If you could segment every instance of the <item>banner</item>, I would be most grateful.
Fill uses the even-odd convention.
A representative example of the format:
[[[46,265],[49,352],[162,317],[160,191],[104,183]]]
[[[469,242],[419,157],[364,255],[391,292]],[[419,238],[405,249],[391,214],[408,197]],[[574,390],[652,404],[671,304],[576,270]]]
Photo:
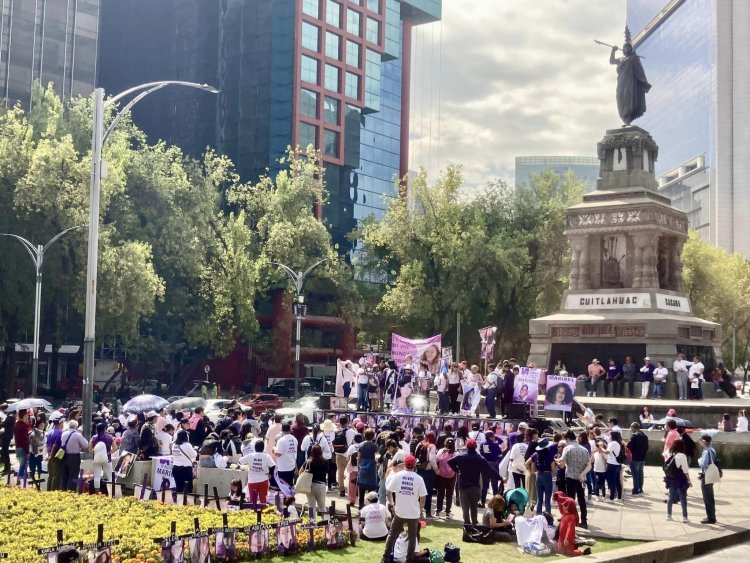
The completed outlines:
[[[463,396],[460,407],[460,414],[464,416],[472,416],[475,414],[481,399],[481,391],[478,383],[467,383],[462,383],[463,392]]]
[[[349,360],[345,360],[337,359],[336,383],[335,388],[335,397],[345,397],[356,396],[357,392],[356,379],[356,371],[358,367],[355,363]],[[345,394],[345,385],[349,384],[349,392]]]
[[[453,362],[453,347],[442,347],[442,353],[440,369],[440,373],[447,374],[450,370],[450,368]]]
[[[563,376],[554,374],[547,374],[547,381],[544,406],[545,410],[553,410],[569,412],[572,410],[573,399],[575,395],[576,377]]]
[[[164,489],[176,489],[176,484],[172,472],[173,462],[171,456],[159,457],[155,456],[151,458],[152,460],[152,470],[151,483],[153,484],[153,488],[157,491]]]
[[[437,335],[424,339],[409,339],[399,335],[392,333],[391,350],[391,359],[395,361],[398,367],[402,367],[406,362],[406,356],[411,355],[413,359],[415,372],[418,371],[418,365],[423,362],[427,364],[429,371],[433,374],[438,374],[440,367],[441,355],[441,341],[442,335]]]
[[[480,359],[485,360],[493,360],[497,327],[492,327],[487,327],[483,328],[478,331],[481,339],[481,348]]]
[[[514,380],[513,401],[519,403],[536,404],[538,393],[538,388],[542,370],[535,368],[522,367]]]

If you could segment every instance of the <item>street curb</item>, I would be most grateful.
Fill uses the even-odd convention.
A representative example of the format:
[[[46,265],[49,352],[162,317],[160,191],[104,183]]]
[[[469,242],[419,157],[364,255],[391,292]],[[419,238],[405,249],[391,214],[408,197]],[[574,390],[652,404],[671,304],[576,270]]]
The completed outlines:
[[[584,560],[614,563],[669,563],[677,561],[682,561],[745,542],[750,540],[750,521],[744,521],[719,530],[710,530],[677,537],[673,540],[665,540],[648,542],[641,545],[582,557]]]

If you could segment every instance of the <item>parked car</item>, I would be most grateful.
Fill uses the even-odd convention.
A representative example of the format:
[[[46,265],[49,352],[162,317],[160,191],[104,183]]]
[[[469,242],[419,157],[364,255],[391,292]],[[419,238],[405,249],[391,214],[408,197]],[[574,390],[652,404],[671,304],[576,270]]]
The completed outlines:
[[[333,392],[335,387],[335,382],[330,379],[326,379],[322,377],[307,377],[302,379],[302,383],[303,382],[310,385],[310,392],[318,393],[322,393]]]
[[[284,397],[293,397],[295,394],[295,378],[279,379],[268,387],[268,392],[274,394]],[[300,380],[300,387],[299,385],[300,394],[303,395],[310,393],[312,391],[310,383]]]
[[[310,425],[314,419],[314,411],[319,410],[321,393],[310,393],[282,408],[276,409],[275,413],[283,416],[283,422],[292,422],[298,413],[303,415],[305,424]],[[350,410],[356,410],[356,399],[349,399],[348,406]]]
[[[283,406],[283,402],[280,396],[276,394],[264,393],[252,393],[239,398],[238,402],[243,405],[252,408],[255,416],[261,415],[259,414],[268,409],[275,410]]]

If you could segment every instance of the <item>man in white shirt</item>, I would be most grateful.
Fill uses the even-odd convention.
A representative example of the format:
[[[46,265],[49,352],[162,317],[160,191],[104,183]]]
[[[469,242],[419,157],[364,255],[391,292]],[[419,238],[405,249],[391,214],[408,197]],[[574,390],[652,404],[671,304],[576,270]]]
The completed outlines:
[[[678,400],[687,400],[688,396],[688,368],[694,364],[685,360],[685,355],[681,353],[677,355],[676,359],[673,363],[673,368],[678,388]]]
[[[493,364],[490,364],[490,372],[488,375],[484,384],[484,388],[486,391],[485,405],[488,413],[489,418],[496,418],[496,396],[498,388],[498,375],[496,369]]]
[[[394,507],[394,518],[387,539],[382,561],[387,563],[393,551],[394,546],[399,535],[403,530],[406,523],[408,536],[408,553],[414,553],[419,529],[419,519],[423,511],[427,492],[424,480],[415,471],[417,462],[415,456],[407,455],[404,461],[405,470],[391,475],[386,481],[386,488],[389,504]]]
[[[703,374],[705,368],[701,361],[700,357],[696,356],[693,359],[693,364],[689,367],[688,378],[690,385],[691,399],[699,400],[703,400],[701,384],[704,380]]]
[[[283,417],[278,414],[274,416],[273,422],[269,426],[266,432],[266,451],[270,452],[272,456],[275,456],[275,451],[276,441],[281,430],[281,424]]]
[[[468,382],[472,381],[473,376],[472,371],[468,368],[466,360],[462,360],[459,364],[460,369],[462,373],[462,379]]]
[[[298,446],[298,441],[291,433],[291,425],[285,422],[281,427],[281,436],[276,442],[275,450],[276,458],[276,465],[279,478],[281,479],[291,487],[293,485]]]

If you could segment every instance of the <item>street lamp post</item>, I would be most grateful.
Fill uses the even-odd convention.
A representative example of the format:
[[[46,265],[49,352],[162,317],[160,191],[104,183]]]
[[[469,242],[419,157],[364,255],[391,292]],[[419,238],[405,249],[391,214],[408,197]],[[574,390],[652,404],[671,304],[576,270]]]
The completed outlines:
[[[149,94],[168,86],[181,86],[199,89],[215,94],[219,91],[212,86],[190,82],[169,80],[148,83],[133,87],[105,101],[103,88],[94,89],[93,125],[92,130],[92,159],[89,202],[89,225],[85,318],[83,395],[82,399],[84,431],[85,435],[90,436],[92,422],[95,345],[95,329],[97,286],[101,168],[103,144],[122,118],[132,107]],[[115,105],[124,98],[137,93],[115,116],[105,132],[104,128],[104,114],[106,109]]]
[[[85,227],[85,225],[79,225],[64,230],[53,237],[44,245],[35,245],[25,238],[19,235],[7,233],[0,233],[0,236],[8,236],[17,239],[24,247],[30,255],[35,267],[36,273],[36,282],[34,320],[32,367],[31,396],[36,396],[38,384],[38,377],[40,338],[40,314],[41,306],[42,274],[44,255],[48,248],[69,231]]]
[[[281,268],[287,273],[294,284],[296,293],[294,307],[294,314],[296,321],[295,367],[295,398],[299,398],[300,369],[301,325],[302,321],[306,315],[306,310],[307,306],[304,303],[304,295],[302,295],[302,289],[308,275],[316,268],[329,258],[324,258],[311,266],[303,272],[296,272],[288,266],[273,261],[272,264]]]

